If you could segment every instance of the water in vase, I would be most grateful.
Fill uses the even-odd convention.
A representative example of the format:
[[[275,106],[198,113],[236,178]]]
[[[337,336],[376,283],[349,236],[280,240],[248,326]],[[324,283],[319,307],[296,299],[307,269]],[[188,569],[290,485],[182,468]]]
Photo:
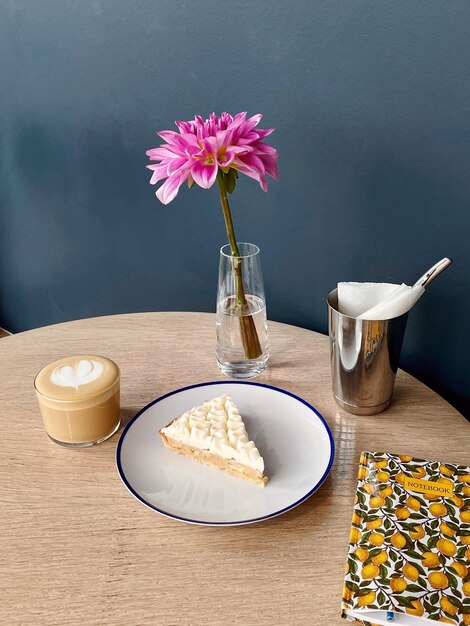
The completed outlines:
[[[266,367],[269,354],[266,308],[263,298],[249,294],[245,296],[249,307],[242,315],[237,305],[235,296],[230,296],[220,299],[217,305],[216,326],[217,343],[216,354],[219,367],[226,375],[237,378],[249,378],[259,375]],[[247,359],[245,353],[241,332],[241,317],[251,316],[254,324],[262,351],[260,356],[254,359]]]

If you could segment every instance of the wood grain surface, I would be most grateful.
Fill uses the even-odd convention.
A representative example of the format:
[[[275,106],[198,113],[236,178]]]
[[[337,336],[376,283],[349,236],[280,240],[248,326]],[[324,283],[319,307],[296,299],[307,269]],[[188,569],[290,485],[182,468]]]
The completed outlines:
[[[323,415],[331,427],[336,445],[336,458],[329,477],[317,493],[300,506],[282,516],[260,524],[229,528],[191,526],[167,519],[141,505],[125,490],[114,467],[117,435],[100,446],[79,450],[64,449],[52,443],[45,434],[32,386],[36,372],[53,359],[79,353],[98,353],[116,360],[122,370],[122,404],[127,420],[147,402],[173,389],[198,382],[223,379],[214,361],[214,315],[198,313],[148,313],[97,318],[42,328],[2,339],[0,347],[0,391],[2,424],[1,469],[2,555],[0,565],[0,623],[11,625],[235,625],[340,625],[339,609],[360,450],[383,450],[470,465],[470,429],[465,419],[435,393],[405,373],[399,371],[393,405],[381,415],[365,418],[344,413],[335,403],[330,392],[329,349],[327,337],[303,329],[270,322],[271,363],[259,381],[287,389],[311,402]]]

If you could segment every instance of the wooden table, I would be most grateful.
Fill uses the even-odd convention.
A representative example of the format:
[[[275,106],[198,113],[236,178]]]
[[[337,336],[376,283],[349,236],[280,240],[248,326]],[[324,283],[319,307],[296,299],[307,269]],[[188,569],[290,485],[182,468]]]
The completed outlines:
[[[191,526],[167,519],[142,506],[127,492],[116,473],[114,456],[118,436],[99,446],[81,450],[64,449],[52,443],[45,434],[33,390],[33,375],[52,359],[79,353],[99,353],[114,359],[122,369],[122,404],[127,420],[148,401],[175,388],[203,381],[222,379],[214,363],[214,315],[198,313],[148,313],[97,318],[37,329],[1,340],[0,389],[2,429],[1,458],[1,506],[2,518],[0,574],[0,623],[28,625],[110,624],[127,626],[148,625],[307,625],[332,626],[344,623],[338,617],[359,454],[362,449],[390,451],[469,464],[470,429],[463,417],[431,390],[403,372],[399,371],[394,402],[389,410],[376,417],[357,417],[343,412],[333,401],[330,389],[328,337],[280,323],[270,323],[271,365],[258,381],[285,388],[314,404],[330,424],[336,444],[336,459],[328,479],[313,497],[289,513],[261,524],[229,528]]]

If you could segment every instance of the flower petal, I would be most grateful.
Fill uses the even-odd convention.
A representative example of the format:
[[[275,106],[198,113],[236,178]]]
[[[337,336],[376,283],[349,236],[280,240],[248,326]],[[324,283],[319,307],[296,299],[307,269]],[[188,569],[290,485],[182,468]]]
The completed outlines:
[[[260,176],[264,176],[266,170],[262,159],[251,152],[246,154],[239,157],[240,161],[247,165],[258,172]]]
[[[261,187],[263,191],[267,192],[268,188],[267,182],[265,177],[263,176],[262,178],[261,176],[259,182]]]
[[[192,122],[188,121],[176,121],[175,123],[181,133],[192,133]]]
[[[260,175],[258,170],[247,165],[239,160],[236,160],[232,165],[233,168],[250,177],[258,181],[258,183],[260,179]]]
[[[219,155],[217,159],[220,166],[225,168],[231,165],[234,160],[236,156],[236,154],[230,149],[224,153],[220,155]]]
[[[154,160],[161,159],[170,159],[175,158],[181,156],[180,152],[175,146],[171,146],[166,144],[156,148],[151,149],[146,152],[147,156],[148,156]]]
[[[175,143],[175,139],[179,137],[180,136],[177,132],[169,130],[165,130],[167,131],[161,131],[156,134],[165,142],[170,143],[168,144]]]
[[[214,183],[216,179],[218,170],[218,165],[216,161],[212,164],[206,164],[201,161],[196,161],[191,168],[191,174],[195,182],[201,187],[207,189],[211,187]]]
[[[176,196],[182,183],[187,177],[179,174],[175,175],[167,178],[167,179],[160,188],[156,191],[156,195],[159,200],[165,205],[171,202]]]
[[[279,158],[279,154],[277,150],[272,146],[269,144],[259,141],[258,141],[252,146],[255,151],[255,154],[261,155],[260,153],[268,155],[271,155],[277,158]]]
[[[218,149],[218,142],[217,138],[213,136],[209,136],[202,140],[201,143],[205,151],[208,155],[213,155],[217,153]]]
[[[260,139],[262,139],[271,134],[275,131],[275,128],[271,128],[269,129],[257,129],[256,132],[259,136]]]
[[[150,184],[154,184],[160,180],[168,176],[167,166],[165,162],[164,164],[154,164],[145,166],[149,169],[154,171],[150,180]]]
[[[248,145],[244,146],[238,146],[230,145],[229,147],[230,151],[237,155],[242,155],[252,151],[252,147]]]
[[[180,157],[182,158],[177,158],[170,161],[167,168],[169,177],[173,175],[178,171],[186,168],[190,168],[191,164],[191,161],[189,157]]]
[[[251,131],[260,122],[263,116],[262,114],[257,114],[247,119],[244,126],[248,129],[244,132]]]
[[[261,155],[260,157],[264,163],[266,173],[276,180],[279,180],[278,168],[276,159],[269,156],[265,156]]]
[[[236,114],[229,126],[229,128],[233,128],[238,126],[244,122],[246,118],[247,112],[241,112],[237,114]]]

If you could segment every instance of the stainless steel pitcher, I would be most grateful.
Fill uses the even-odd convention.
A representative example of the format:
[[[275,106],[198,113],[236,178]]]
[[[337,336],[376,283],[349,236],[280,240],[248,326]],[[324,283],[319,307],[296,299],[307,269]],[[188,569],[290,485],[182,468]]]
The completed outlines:
[[[408,313],[389,320],[366,320],[356,319],[340,313],[338,309],[337,289],[333,289],[327,297],[328,307],[332,384],[333,393],[336,401],[345,411],[360,415],[373,415],[385,410],[391,402],[397,369],[407,321]]]

